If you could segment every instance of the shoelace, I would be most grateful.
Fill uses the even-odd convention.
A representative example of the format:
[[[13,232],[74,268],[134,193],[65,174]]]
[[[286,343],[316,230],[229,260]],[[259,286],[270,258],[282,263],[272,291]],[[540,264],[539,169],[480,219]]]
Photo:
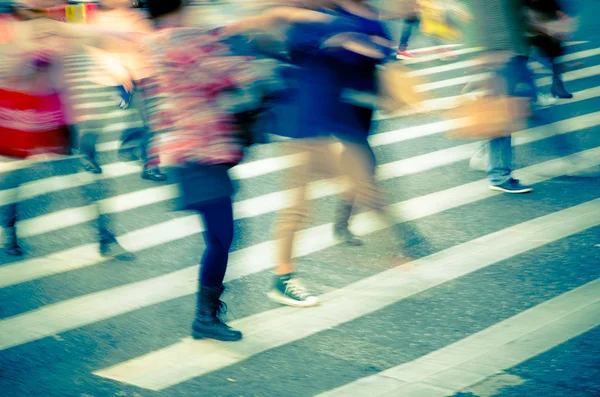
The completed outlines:
[[[300,280],[292,278],[293,279],[289,279],[286,283],[286,293],[288,293],[294,297],[297,298],[304,300],[309,296],[308,292],[306,290],[300,281]]]

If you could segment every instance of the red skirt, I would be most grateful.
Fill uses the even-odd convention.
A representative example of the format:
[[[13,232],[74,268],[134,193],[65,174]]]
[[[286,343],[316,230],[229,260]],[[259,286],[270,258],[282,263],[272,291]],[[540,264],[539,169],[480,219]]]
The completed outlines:
[[[38,154],[46,153],[69,154],[69,142],[67,129],[65,123],[65,117],[62,105],[58,94],[44,95],[37,95],[0,89],[0,155],[22,158]]]

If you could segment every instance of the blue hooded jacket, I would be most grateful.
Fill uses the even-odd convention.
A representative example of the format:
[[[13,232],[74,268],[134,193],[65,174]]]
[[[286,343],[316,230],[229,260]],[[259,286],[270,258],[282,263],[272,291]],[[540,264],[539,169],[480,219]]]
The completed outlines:
[[[383,61],[364,56],[342,48],[324,48],[323,43],[328,39],[340,33],[352,33],[367,40],[372,36],[390,39],[381,22],[354,15],[342,9],[337,9],[329,12],[335,19],[329,23],[300,23],[290,30],[288,41],[290,58],[294,68],[288,71],[286,78],[292,88],[291,93],[281,105],[278,114],[279,121],[275,133],[293,138],[305,138],[334,136],[346,140],[365,140],[369,134],[373,112],[372,108],[343,101],[344,90],[351,90],[372,93],[376,92],[376,66]],[[380,49],[384,54],[391,49],[381,47]]]

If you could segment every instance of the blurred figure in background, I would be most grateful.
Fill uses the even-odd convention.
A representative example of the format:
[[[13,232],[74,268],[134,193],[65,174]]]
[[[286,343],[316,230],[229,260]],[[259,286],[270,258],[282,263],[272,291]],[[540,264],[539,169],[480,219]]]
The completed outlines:
[[[413,31],[419,25],[419,17],[417,4],[417,0],[403,0],[398,7],[403,7],[402,12],[409,12],[409,15],[403,20],[403,27],[397,53],[397,58],[400,59],[410,60],[416,58],[413,54],[407,51],[410,38],[411,38]]]
[[[515,61],[518,65],[518,83],[523,83],[527,88],[525,95],[532,99],[531,104],[534,116],[538,115],[538,110],[555,104],[557,99],[570,99],[573,95],[566,90],[561,78],[563,64],[557,61],[558,57],[564,55],[563,42],[569,34],[573,32],[574,27],[573,18],[567,16],[561,3],[555,0],[525,0],[524,18],[527,23],[526,28],[526,35],[533,49],[537,49],[544,59],[549,61],[552,74],[551,96],[541,93],[535,83],[535,74],[527,65],[531,55],[515,57]],[[485,171],[489,163],[489,144],[484,144],[474,155],[470,161],[470,168],[477,170]],[[560,153],[573,146],[568,136],[562,134],[556,137],[558,141],[557,148]],[[463,93],[474,93],[476,89],[486,89],[481,82],[469,84],[463,89]],[[483,91],[474,94],[478,97],[482,95]]]
[[[531,43],[550,63],[552,71],[552,79],[551,94],[556,98],[569,99],[574,96],[567,91],[561,78],[562,70],[562,64],[557,62],[557,58],[564,55],[563,39],[571,29],[571,19],[569,18],[558,0],[526,0],[528,23],[529,21],[529,34],[531,37]]]
[[[419,11],[421,15],[420,22],[421,33],[430,38],[433,44],[440,47],[440,59],[446,61],[455,60],[458,56],[443,45],[454,43],[462,39],[461,23],[469,21],[471,17],[463,3],[459,0],[418,0]]]
[[[143,80],[149,78],[153,72],[147,59],[143,58],[143,53],[137,45],[132,40],[128,51],[108,45],[101,48],[88,46],[87,51],[98,64],[103,66],[111,72],[99,71],[92,74],[92,79],[96,84],[114,86],[120,95],[119,105],[122,109],[133,108],[142,120],[143,125],[141,129],[124,131],[122,137],[122,146],[119,152],[121,158],[129,160],[140,158],[144,165],[142,178],[155,181],[163,181],[168,178],[159,168],[160,161],[159,156],[150,152],[150,142],[152,138],[152,134],[149,128],[146,113],[146,105],[143,89]],[[111,30],[132,36],[151,33],[153,29],[150,23],[142,12],[133,7],[137,5],[134,0],[102,0],[100,9],[93,21],[93,26],[106,30]],[[82,150],[87,162],[87,169],[94,173],[101,173],[101,166],[97,163],[95,154],[96,134],[90,133],[85,137]]]
[[[2,46],[7,51],[3,56],[3,64],[4,81],[13,84],[12,89],[22,95],[37,95],[38,99],[27,101],[28,111],[6,119],[13,122],[19,119],[23,131],[40,130],[39,134],[25,134],[29,138],[36,136],[35,140],[28,142],[26,153],[21,153],[20,157],[30,157],[37,154],[52,153],[71,154],[77,148],[78,142],[74,119],[66,93],[62,60],[64,55],[74,50],[79,43],[96,44],[100,35],[95,34],[88,37],[77,29],[72,31],[73,26],[45,19],[47,8],[59,5],[63,1],[27,0],[15,8],[15,16],[7,31],[13,30],[12,40]],[[100,253],[104,256],[115,257],[121,259],[133,259],[133,255],[125,250],[118,244],[115,236],[109,227],[109,218],[101,212],[99,201],[103,187],[100,182],[96,181],[85,188],[98,213],[97,224]],[[18,244],[15,225],[17,218],[17,201],[9,205],[6,211],[7,252],[12,255],[22,255],[23,251]],[[48,104],[44,103],[45,107],[31,108],[40,98],[52,98],[52,113],[46,116],[35,113],[48,112]],[[20,169],[18,178],[13,179],[18,185],[27,181],[27,170]],[[56,135],[53,130],[53,125],[66,127],[61,137]],[[32,118],[26,115],[32,111],[36,116]],[[44,124],[42,129],[35,126],[39,123]]]
[[[470,3],[475,27],[475,45],[485,48],[486,52],[481,59],[482,67],[494,73],[494,77],[490,81],[491,94],[498,96],[526,96],[531,94],[518,92],[519,82],[527,75],[531,80],[531,74],[527,67],[527,61],[530,49],[526,36],[525,10],[522,0],[489,0],[485,2],[474,0]],[[512,141],[510,136],[489,140],[489,163],[487,171],[491,189],[507,193],[527,193],[532,191],[531,187],[525,186],[512,177],[512,164],[513,156]]]
[[[75,137],[67,126],[70,122],[68,108],[64,96],[64,84],[61,71],[62,43],[50,34],[41,20],[44,16],[44,9],[57,5],[61,1],[47,0],[22,0],[13,4],[11,13],[4,16],[0,22],[0,114],[0,155],[10,156],[18,159],[37,158],[53,153],[67,155],[74,144]],[[23,250],[18,241],[16,226],[18,218],[18,198],[14,195],[2,210],[3,225],[5,232],[5,250],[9,255],[18,256],[23,255]],[[2,175],[2,188],[13,192],[29,179],[27,161],[21,161],[12,171],[8,171]]]

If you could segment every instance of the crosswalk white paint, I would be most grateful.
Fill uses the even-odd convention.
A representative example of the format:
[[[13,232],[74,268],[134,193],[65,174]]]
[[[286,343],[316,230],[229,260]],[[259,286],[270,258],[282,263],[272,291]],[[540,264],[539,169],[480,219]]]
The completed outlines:
[[[480,73],[478,74],[470,75],[439,81],[419,85],[415,87],[417,92],[426,92],[459,85],[465,85],[469,83],[485,81],[492,75],[489,73]],[[563,81],[568,82],[575,80],[592,77],[596,76],[600,74],[600,65],[596,65],[585,68],[567,72],[562,74]],[[552,77],[544,77],[542,78],[536,79],[536,86],[547,86],[552,84]]]
[[[378,179],[385,180],[415,174],[463,160],[468,159],[477,148],[479,143],[471,143],[407,159],[380,165],[377,171]],[[94,206],[84,206],[38,217],[19,223],[19,233],[27,237],[94,220],[95,212]],[[147,189],[110,198],[101,202],[105,213],[120,212],[171,199],[178,196],[177,186],[171,185]],[[600,125],[600,112],[565,120],[552,124],[533,128],[525,132],[515,134],[514,145],[520,145],[530,143],[562,133],[572,132]],[[235,219],[258,216],[277,211],[290,206],[296,190],[276,192],[235,203],[234,208]],[[309,199],[315,199],[335,195],[342,191],[343,187],[333,181],[324,180],[311,183],[308,191]],[[0,286],[10,283],[28,281],[32,278],[14,280],[14,274],[21,274],[18,263],[0,269]],[[587,151],[586,154],[591,161],[587,163],[580,163],[580,170],[597,165],[600,161],[600,156],[593,151]],[[50,274],[55,274],[55,266],[41,267],[38,271],[39,278]],[[199,232],[203,229],[194,223],[192,228],[183,237]],[[164,242],[170,242],[177,233],[170,233]],[[72,268],[62,264],[57,268],[62,269],[79,268],[75,263]],[[20,197],[31,197],[26,187]],[[157,224],[155,229],[168,230],[161,224]],[[33,272],[23,272],[24,276],[31,277]],[[89,266],[90,262],[82,261],[83,266]],[[125,243],[126,247],[135,251],[135,248]],[[49,186],[57,187],[57,182]],[[6,273],[13,274],[12,278]],[[89,178],[89,174],[82,174]]]
[[[418,173],[455,162],[468,159],[480,144],[472,143],[422,155],[416,157],[380,165],[377,172],[379,179],[384,180],[401,177]],[[23,222],[23,226],[19,225],[19,232],[26,236],[30,236],[90,221],[94,218],[94,208],[89,206],[61,211],[59,215],[48,214]],[[527,144],[559,134],[586,129],[600,124],[600,112],[565,120],[545,126],[535,127],[525,132],[515,134],[514,145]],[[102,202],[105,212],[117,212],[155,203],[177,197],[178,191],[175,186],[164,186],[108,199]],[[292,205],[293,191],[276,192],[235,203],[234,208],[235,219],[263,215],[270,212],[274,212]],[[308,192],[310,200],[337,194],[343,189],[340,185],[327,180],[313,182],[310,186]],[[31,278],[13,278],[19,274],[30,277],[35,273],[19,271],[19,263],[0,268],[0,286],[31,280]],[[590,161],[589,163],[580,163],[580,170],[597,165],[600,161],[598,154],[592,150],[585,152]],[[38,278],[51,274],[55,274],[55,266],[39,267]],[[203,229],[194,222],[192,227],[181,229],[190,231],[183,234],[184,238]],[[91,263],[87,261],[80,261],[70,266],[60,265],[57,269],[71,269],[78,268],[77,263],[88,267]],[[163,243],[172,241],[179,233],[170,233],[162,238]],[[147,230],[167,230],[163,224],[157,224]],[[135,251],[136,247],[126,244],[127,237],[122,237],[125,247]],[[20,197],[31,197],[26,187]],[[58,185],[57,180],[47,186],[55,189]],[[83,174],[86,178],[90,178],[89,174]],[[33,263],[26,261],[22,264]]]
[[[43,307],[35,311],[19,315],[0,321],[0,350],[80,327],[150,305],[194,293],[197,287],[198,265],[187,268],[148,280],[106,290]],[[393,204],[389,207],[390,213],[397,215],[396,222],[412,221],[498,195],[499,193],[489,190],[486,179]],[[95,244],[53,254],[43,267],[39,266],[40,261],[34,259],[0,268],[0,286],[9,285],[39,276],[41,271],[47,275],[93,265],[106,261],[93,251]],[[121,238],[123,245],[135,252],[192,235],[202,230],[200,218],[194,215],[175,219],[129,233]],[[226,279],[229,281],[272,268],[275,264],[274,253],[274,241],[267,241],[231,253]],[[600,148],[582,152],[578,156],[584,161],[565,167],[560,159],[542,163],[516,171],[515,176],[533,184],[598,163]],[[325,224],[300,231],[294,254],[295,258],[309,255],[339,244],[332,234],[332,224]],[[382,230],[387,227],[372,211],[354,216],[351,227],[358,235],[366,235]],[[84,308],[95,307],[93,312]],[[82,254],[82,259],[73,254]]]
[[[234,344],[189,339],[133,360],[94,373],[98,375],[151,390],[160,390],[198,376],[235,364],[252,356],[326,330],[376,311],[421,292],[506,259],[600,224],[600,199],[516,225],[415,261],[411,267],[400,266],[323,295],[323,306],[308,309],[280,308],[232,322],[232,326],[247,332],[243,340]],[[600,320],[600,316],[596,315],[594,321]],[[600,300],[596,290],[596,301]]]
[[[337,397],[384,396],[388,393],[405,397],[442,397],[449,396],[500,372],[516,365],[593,328],[600,324],[600,280],[596,280],[545,302],[459,341],[412,361],[359,380],[331,391],[320,394],[316,397]]]
[[[446,65],[436,66],[412,71],[408,74],[411,76],[426,76],[461,69],[471,68],[480,65],[482,61],[475,59],[455,62]],[[600,48],[592,48],[567,54],[556,59],[556,62],[563,63],[570,62],[600,55]]]

